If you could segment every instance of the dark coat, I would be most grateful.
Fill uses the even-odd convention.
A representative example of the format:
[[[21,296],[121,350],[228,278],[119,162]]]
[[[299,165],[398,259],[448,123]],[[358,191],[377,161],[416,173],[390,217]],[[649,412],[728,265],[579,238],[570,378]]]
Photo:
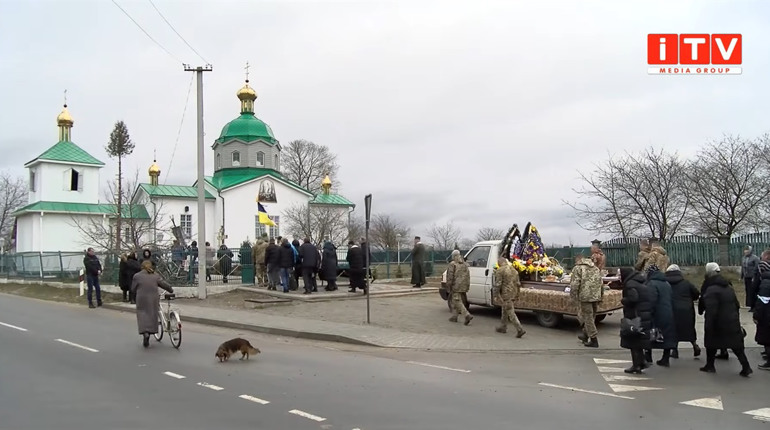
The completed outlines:
[[[136,311],[138,330],[139,334],[148,333],[153,334],[158,332],[158,326],[159,320],[158,313],[160,302],[160,298],[158,288],[161,288],[172,294],[174,289],[158,274],[153,271],[153,274],[143,270],[134,275],[132,280],[131,291],[136,294]]]
[[[134,256],[129,256],[126,260],[121,259],[119,270],[119,285],[122,291],[126,291],[130,290],[131,285],[134,275],[142,270],[139,262]]]
[[[372,261],[372,257],[370,248],[368,243],[364,241],[362,241],[360,246],[362,251],[363,259],[364,257],[364,265],[366,265],[366,257],[368,253],[369,259],[369,266],[371,266]]]
[[[338,269],[338,263],[336,249],[331,242],[326,242],[323,247],[322,257],[321,261],[320,278],[328,282],[331,281],[336,281]]]
[[[224,278],[231,274],[232,270],[232,260],[234,256],[233,252],[223,244],[217,251],[217,258],[219,259],[220,271]]]
[[[358,246],[353,246],[348,249],[347,257],[346,258],[349,264],[349,274],[351,287],[356,288],[360,288],[362,289],[366,287],[366,282],[364,265],[365,265],[363,250]]]
[[[762,298],[770,298],[770,272],[764,272],[759,276],[760,280],[758,291],[758,296],[760,297],[756,302],[754,308],[753,318],[756,323],[756,330],[755,341],[759,344],[765,346],[770,346],[770,302],[764,303]]]
[[[144,249],[142,255],[142,256],[139,260],[140,266],[145,260],[149,260],[152,264],[152,265],[154,269],[157,265],[157,255],[152,253],[150,249]]]
[[[645,280],[644,276],[638,272],[634,272],[624,281],[622,293],[623,317],[631,319],[638,317],[641,319],[641,325],[643,330],[648,333],[652,327],[653,309],[648,286],[644,284]],[[649,348],[650,344],[648,337],[634,338],[627,338],[621,337],[620,347],[628,349],[644,349]]]
[[[741,325],[739,312],[740,306],[731,284],[719,274],[706,279],[705,283],[708,287],[702,297],[705,312],[704,343],[706,348],[719,349],[729,348],[734,349],[744,347],[743,333]]]
[[[659,271],[655,271],[648,274],[647,284],[649,289],[650,297],[653,304],[653,327],[658,329],[663,336],[663,343],[652,343],[651,347],[657,349],[665,349],[676,348],[678,343],[677,334],[674,317],[672,291],[672,287],[666,280],[664,273]]]
[[[299,254],[301,261],[301,266],[304,268],[312,268],[316,269],[320,267],[320,262],[318,249],[311,243],[303,243],[299,248]]]
[[[423,285],[426,283],[425,268],[425,264],[424,266],[426,252],[425,247],[422,243],[417,243],[412,250],[412,260],[411,271],[412,269],[411,283],[415,285]]]
[[[280,247],[273,243],[274,244],[269,244],[265,250],[264,264],[268,265],[277,266],[280,264]]]
[[[83,262],[86,274],[90,276],[98,276],[102,268],[100,261],[96,255],[89,255],[87,254],[84,258]]]
[[[695,328],[695,314],[694,301],[699,299],[700,294],[697,288],[691,283],[683,277],[680,271],[665,272],[666,281],[668,281],[672,289],[674,319],[677,335],[678,342],[693,342],[697,340],[697,336]]]
[[[294,267],[294,252],[290,244],[286,243],[287,244],[282,244],[279,250],[279,268],[289,269]]]

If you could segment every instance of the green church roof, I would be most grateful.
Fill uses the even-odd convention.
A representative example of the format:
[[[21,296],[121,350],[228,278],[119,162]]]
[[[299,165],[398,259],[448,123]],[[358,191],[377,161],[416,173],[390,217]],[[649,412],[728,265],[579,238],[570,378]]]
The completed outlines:
[[[17,210],[14,215],[26,212],[43,212],[88,214],[113,216],[117,215],[117,207],[113,204],[95,204],[45,201],[39,201],[23,207]],[[129,205],[125,204],[121,206],[122,218],[146,219],[150,219],[149,213],[143,205]]]
[[[196,187],[171,185],[159,185],[155,186],[147,183],[143,183],[138,186],[149,195],[153,197],[182,198],[194,199],[198,196]],[[205,199],[216,199],[213,195],[207,191],[205,191]]]
[[[48,149],[36,158],[25,164],[25,167],[37,161],[48,161],[83,164],[97,166],[104,166],[104,163],[92,156],[73,142],[65,141],[60,141]]]
[[[231,168],[221,169],[215,172],[214,176],[209,176],[205,177],[205,181],[220,191],[266,176],[270,176],[271,178],[283,183],[288,186],[308,195],[313,195],[299,185],[289,180],[275,170],[260,168],[242,167],[240,168]]]
[[[336,194],[325,194],[321,193],[321,194],[316,195],[314,199],[309,203],[312,205],[325,205],[344,206],[348,206],[355,207],[355,204],[350,201],[344,197],[340,195]]]
[[[266,123],[259,119],[252,113],[242,113],[239,117],[226,124],[223,128],[219,138],[214,143],[223,143],[230,140],[237,139],[241,140],[245,142],[250,142],[262,139],[272,144],[278,144],[271,129]]]

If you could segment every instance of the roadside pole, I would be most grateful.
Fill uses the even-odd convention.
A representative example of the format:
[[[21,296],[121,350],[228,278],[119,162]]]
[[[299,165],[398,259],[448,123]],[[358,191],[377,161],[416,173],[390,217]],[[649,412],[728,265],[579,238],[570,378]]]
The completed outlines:
[[[364,250],[365,254],[366,289],[367,320],[368,325],[370,322],[370,297],[371,293],[370,288],[370,255],[369,248],[370,250],[369,234],[370,224],[371,206],[372,194],[365,195],[365,233],[366,249]]]

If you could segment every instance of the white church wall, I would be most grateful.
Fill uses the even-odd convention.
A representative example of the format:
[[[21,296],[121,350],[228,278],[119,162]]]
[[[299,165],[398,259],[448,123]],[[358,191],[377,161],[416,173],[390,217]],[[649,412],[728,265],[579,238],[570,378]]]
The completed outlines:
[[[16,244],[16,252],[29,252],[34,251],[34,222],[35,214],[23,214],[16,218],[17,227]]]
[[[29,193],[29,202],[46,201],[80,203],[89,203],[94,204],[99,203],[100,168],[45,162],[43,162],[33,167],[27,169],[35,174],[35,191]],[[71,180],[73,170],[79,174],[77,184],[73,184]],[[77,190],[71,190],[72,185],[77,185]]]
[[[159,214],[157,219],[158,229],[167,237],[173,239],[173,235],[171,231],[173,225],[171,221],[172,217],[175,224],[182,227],[183,231],[186,235],[186,240],[188,244],[195,239],[200,243],[207,241],[214,243],[215,239],[214,223],[216,222],[215,213],[215,201],[211,200],[206,200],[205,208],[206,226],[205,232],[206,236],[203,241],[198,239],[198,219],[197,200],[192,199],[166,198],[157,197],[153,199],[156,203]],[[152,205],[148,205],[148,212],[152,212]]]

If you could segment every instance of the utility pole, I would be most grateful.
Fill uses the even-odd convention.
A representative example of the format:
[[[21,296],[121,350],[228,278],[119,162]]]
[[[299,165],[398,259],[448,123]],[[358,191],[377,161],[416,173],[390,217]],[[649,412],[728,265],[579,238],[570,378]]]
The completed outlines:
[[[197,236],[198,240],[198,299],[206,299],[207,293],[205,280],[206,258],[205,235],[205,214],[204,161],[204,134],[203,111],[203,72],[208,72],[213,71],[212,65],[192,67],[187,64],[183,64],[184,70],[190,72],[195,72],[197,79],[197,192],[198,221],[197,219],[198,232]]]

